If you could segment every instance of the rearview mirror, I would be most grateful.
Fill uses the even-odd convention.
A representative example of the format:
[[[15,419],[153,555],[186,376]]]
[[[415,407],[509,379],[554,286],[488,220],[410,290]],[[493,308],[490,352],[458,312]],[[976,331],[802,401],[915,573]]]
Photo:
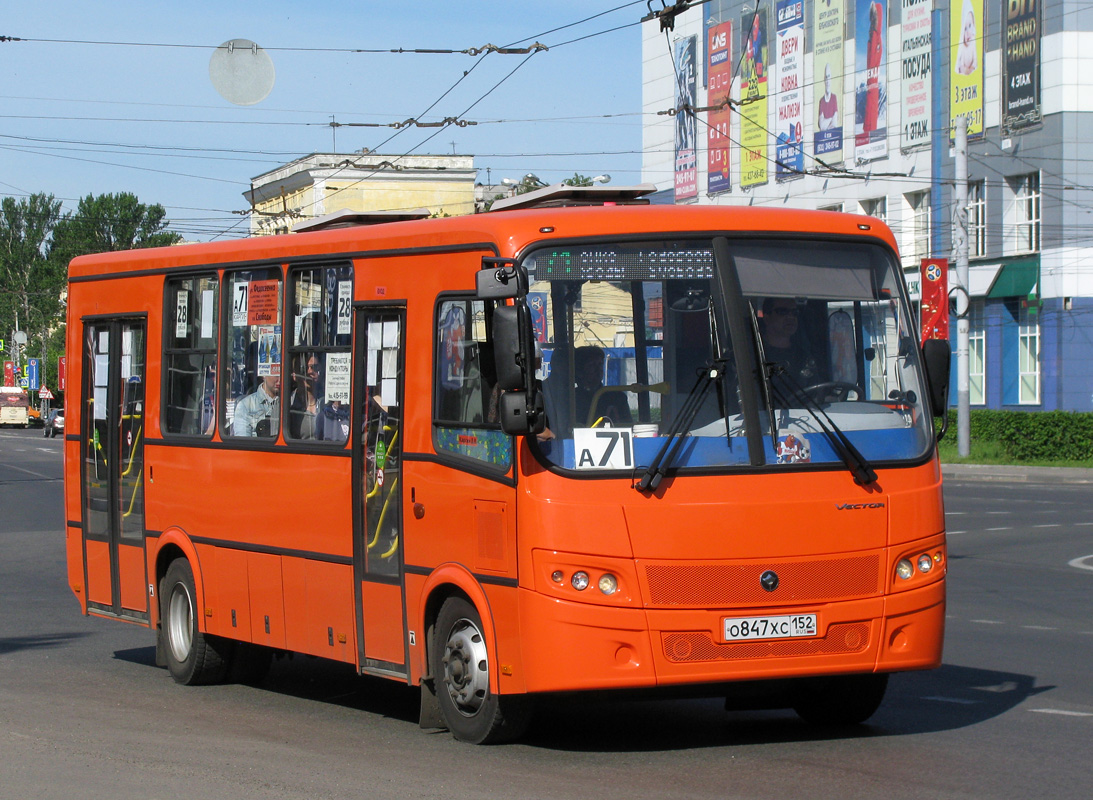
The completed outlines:
[[[928,385],[928,393],[932,414],[939,417],[945,414],[948,409],[951,356],[951,346],[947,340],[939,339],[928,339],[923,343],[922,350],[923,359]]]

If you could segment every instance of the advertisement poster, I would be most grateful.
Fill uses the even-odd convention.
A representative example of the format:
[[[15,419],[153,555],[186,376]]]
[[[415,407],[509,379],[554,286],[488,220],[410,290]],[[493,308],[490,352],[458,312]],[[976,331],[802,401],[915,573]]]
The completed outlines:
[[[856,72],[855,79],[855,161],[860,164],[887,158],[887,98],[886,7],[884,3],[873,0],[856,0],[855,55]]]
[[[803,145],[803,96],[804,76],[803,72],[804,46],[804,0],[778,0],[776,11],[776,35],[777,39],[776,60],[776,84],[777,90],[776,113],[776,178],[780,181],[800,177],[804,170]]]
[[[707,169],[707,191],[710,195],[731,191],[730,131],[731,111],[727,104],[724,108],[708,112],[707,129],[708,162]],[[733,29],[732,22],[728,21],[711,27],[708,32],[708,62],[707,66],[708,86],[707,104],[711,106],[722,104],[729,98],[735,65],[732,57]]]
[[[922,343],[929,339],[949,340],[948,259],[943,258],[921,259],[921,333]]]
[[[768,8],[759,3],[755,11],[743,14],[741,29],[743,39],[741,67],[741,178],[740,183],[743,188],[766,184],[768,180],[768,101],[768,74],[769,58],[767,37],[768,25]]]
[[[1041,24],[1040,3],[1035,0],[1013,0],[1004,5],[1005,13],[1003,37],[1002,78],[1002,108],[1001,127],[1003,135],[1022,132],[1040,125],[1042,121],[1040,56]]]
[[[813,57],[815,125],[814,142],[814,155],[828,165],[835,165],[843,161],[843,111],[842,106],[844,99],[844,37],[843,0],[814,0],[814,30]]]
[[[933,0],[902,0],[901,61],[901,95],[902,125],[900,148],[904,151],[931,144],[932,74],[932,10]]]
[[[697,158],[696,119],[693,114],[677,111],[675,118],[675,175],[674,198],[676,202],[697,197]],[[680,109],[685,105],[692,108],[696,106],[696,54],[697,36],[692,36],[678,42],[675,54],[675,74],[677,82],[675,108]]]
[[[964,116],[967,120],[967,132],[969,140],[983,136],[983,33],[984,29],[983,0],[953,0],[950,7],[951,61],[950,141],[955,141],[955,121]]]

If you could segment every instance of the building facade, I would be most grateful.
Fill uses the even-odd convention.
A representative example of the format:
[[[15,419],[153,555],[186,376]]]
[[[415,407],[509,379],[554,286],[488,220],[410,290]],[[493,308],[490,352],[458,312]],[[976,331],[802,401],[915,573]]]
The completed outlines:
[[[765,205],[862,213],[885,220],[897,237],[912,298],[919,299],[921,258],[946,256],[952,262],[956,118],[968,120],[968,236],[970,263],[970,391],[973,407],[1093,411],[1093,164],[1087,150],[1093,143],[1093,6],[1074,0],[765,0],[711,0],[677,15],[670,29],[653,19],[643,25],[643,180],[658,185],[657,202]]]
[[[410,155],[383,155],[366,151],[347,154],[314,153],[253,178],[250,190],[244,194],[251,206],[251,235],[264,235],[290,232],[299,223],[342,210],[357,212],[380,211],[406,211],[423,208],[438,216],[453,216],[475,212],[475,171],[472,156]]]

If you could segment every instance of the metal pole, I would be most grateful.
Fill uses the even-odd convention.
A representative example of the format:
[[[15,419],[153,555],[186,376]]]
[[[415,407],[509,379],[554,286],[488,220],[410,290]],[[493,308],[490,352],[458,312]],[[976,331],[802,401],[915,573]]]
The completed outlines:
[[[969,259],[967,221],[968,181],[967,140],[967,116],[956,119],[955,145],[954,246],[957,284],[963,291],[957,293],[957,392],[958,452],[961,457],[967,457],[970,453],[970,436],[969,323],[968,315]]]

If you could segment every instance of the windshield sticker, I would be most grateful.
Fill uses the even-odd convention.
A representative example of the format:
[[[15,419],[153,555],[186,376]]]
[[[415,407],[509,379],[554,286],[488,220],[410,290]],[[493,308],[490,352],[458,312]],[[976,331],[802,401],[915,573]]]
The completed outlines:
[[[790,434],[778,442],[777,457],[777,464],[811,463],[811,449],[806,437]]]
[[[633,431],[629,428],[579,428],[574,430],[575,469],[598,469],[603,470],[632,469],[634,464],[633,447]]]

